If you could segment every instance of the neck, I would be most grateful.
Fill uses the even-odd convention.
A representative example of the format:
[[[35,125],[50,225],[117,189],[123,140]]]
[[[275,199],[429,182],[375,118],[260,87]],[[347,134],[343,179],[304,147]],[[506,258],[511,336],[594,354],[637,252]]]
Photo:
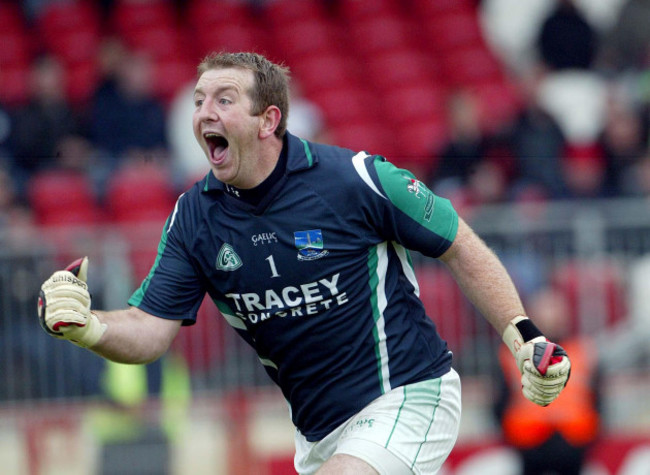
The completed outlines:
[[[277,158],[276,157],[274,167],[264,180],[252,188],[238,188],[234,186],[226,184],[225,189],[226,193],[252,205],[257,205],[270,193],[273,188],[285,175],[287,163],[287,150],[281,149]]]
[[[242,184],[237,187],[245,189],[253,188],[257,186],[270,176],[277,164],[283,145],[283,141],[274,135],[262,142],[258,154],[259,158],[256,164],[256,172],[246,184]]]

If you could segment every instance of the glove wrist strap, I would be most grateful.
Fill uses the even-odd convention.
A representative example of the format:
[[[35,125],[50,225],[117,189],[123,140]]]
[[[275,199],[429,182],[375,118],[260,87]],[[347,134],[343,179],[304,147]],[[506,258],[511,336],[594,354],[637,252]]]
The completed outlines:
[[[73,343],[83,348],[90,348],[97,344],[103,335],[107,327],[105,323],[100,322],[100,321],[95,313],[91,312],[88,318],[87,323],[84,327],[66,327],[71,329],[66,331],[66,337]]]
[[[538,338],[544,339],[544,335],[527,316],[519,315],[514,318],[509,322],[504,331],[502,337],[503,342],[507,345],[511,352],[515,357],[524,343],[534,340]]]

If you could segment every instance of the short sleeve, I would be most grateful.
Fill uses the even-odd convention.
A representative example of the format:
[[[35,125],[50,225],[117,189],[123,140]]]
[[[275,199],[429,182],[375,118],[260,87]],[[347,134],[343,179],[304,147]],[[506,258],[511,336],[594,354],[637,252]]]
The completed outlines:
[[[188,230],[183,229],[182,219],[178,219],[178,202],[176,208],[165,224],[158,247],[156,259],[149,273],[140,286],[129,299],[128,303],[158,317],[183,321],[184,326],[195,323],[198,310],[205,294],[205,288],[195,268],[189,255],[184,237]]]
[[[376,175],[383,192],[387,199],[387,212],[388,217],[385,221],[385,226],[392,226],[386,231],[401,244],[410,249],[416,250],[430,257],[438,257],[447,250],[455,238],[458,226],[458,217],[457,213],[448,199],[436,195],[410,172],[399,168],[379,156],[372,161]]]

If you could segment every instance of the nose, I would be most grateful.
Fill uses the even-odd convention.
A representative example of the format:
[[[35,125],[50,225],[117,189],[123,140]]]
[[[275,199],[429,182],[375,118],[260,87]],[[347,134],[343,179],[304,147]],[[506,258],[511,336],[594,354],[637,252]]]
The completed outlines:
[[[218,121],[219,117],[212,101],[207,97],[196,111],[196,115],[200,122],[210,121]]]

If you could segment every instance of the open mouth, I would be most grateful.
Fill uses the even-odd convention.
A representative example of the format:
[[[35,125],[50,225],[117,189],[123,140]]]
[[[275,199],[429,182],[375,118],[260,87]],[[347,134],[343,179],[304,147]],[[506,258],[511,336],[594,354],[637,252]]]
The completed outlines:
[[[215,133],[207,133],[203,135],[208,147],[211,158],[216,161],[222,156],[224,152],[228,147],[228,140],[224,137]]]

